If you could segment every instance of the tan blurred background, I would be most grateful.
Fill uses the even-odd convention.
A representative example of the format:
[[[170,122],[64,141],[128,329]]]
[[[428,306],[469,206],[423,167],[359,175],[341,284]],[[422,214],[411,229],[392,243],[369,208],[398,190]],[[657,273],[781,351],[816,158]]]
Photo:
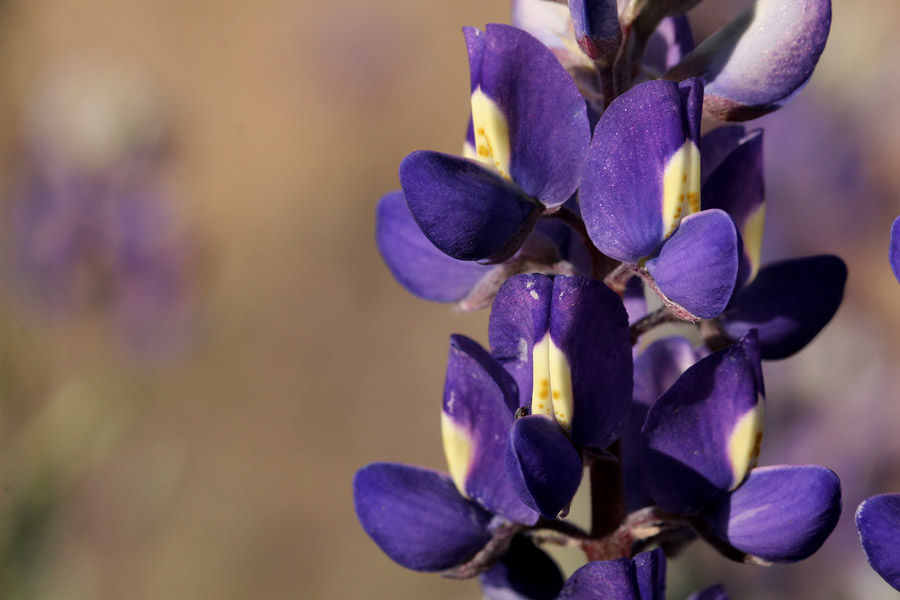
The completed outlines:
[[[120,346],[100,301],[60,319],[34,319],[14,296],[0,297],[0,597],[78,600],[163,599],[476,598],[478,586],[405,571],[387,560],[359,528],[353,515],[350,483],[354,470],[373,460],[393,460],[443,468],[437,420],[448,334],[462,331],[484,342],[486,315],[454,315],[445,307],[412,299],[391,278],[373,245],[374,207],[380,195],[396,187],[399,159],[418,148],[457,152],[467,116],[467,67],[460,27],[508,21],[508,3],[453,0],[312,3],[308,1],[6,0],[0,2],[0,166],[10,187],[22,165],[32,101],[43,80],[83,64],[112,65],[148,81],[164,105],[168,132],[162,176],[193,252],[190,289],[196,325],[183,349],[151,362]],[[784,163],[769,185],[774,258],[833,251],[846,259],[852,272],[847,304],[817,344],[794,359],[766,367],[774,433],[768,434],[763,463],[818,462],[852,474],[841,531],[809,565],[749,571],[717,560],[714,572],[687,569],[700,584],[720,575],[744,585],[756,576],[791,590],[794,598],[889,598],[893,592],[865,567],[849,519],[861,498],[878,491],[900,491],[899,388],[896,370],[900,340],[900,290],[885,261],[890,215],[900,213],[900,123],[894,2],[837,0],[832,38],[814,82],[771,126],[790,126],[789,111],[823,117],[806,126],[812,145],[839,165],[854,161],[845,192],[817,172],[801,142],[794,152],[807,163]],[[715,6],[697,11],[706,30],[726,22]],[[773,596],[734,587],[735,600]],[[829,593],[815,586],[830,576]],[[807,441],[797,430],[815,430]]]

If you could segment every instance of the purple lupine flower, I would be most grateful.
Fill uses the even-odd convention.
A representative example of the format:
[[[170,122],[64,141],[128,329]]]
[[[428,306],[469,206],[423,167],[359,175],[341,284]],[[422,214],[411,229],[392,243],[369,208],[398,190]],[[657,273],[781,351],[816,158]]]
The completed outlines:
[[[741,121],[756,118],[781,107],[803,87],[810,77],[825,46],[831,24],[831,0],[758,0],[748,10],[708,38],[665,75],[666,79],[681,80],[691,77],[703,77],[707,84],[703,110],[704,116],[729,121]]]
[[[700,211],[700,155],[698,146],[703,83],[695,79],[679,84],[665,80],[642,83],[612,102],[597,124],[580,191],[580,203],[588,233],[595,246],[606,255],[630,265],[658,290],[669,307],[684,319],[713,318],[725,308],[734,290],[739,266],[739,238],[734,224],[726,213],[717,209]]]
[[[756,468],[762,437],[764,398],[758,342],[754,331],[737,343],[702,359],[688,369],[650,408],[643,426],[640,462],[647,491],[662,510],[689,518],[696,529],[725,554],[738,559],[768,562],[791,562],[804,559],[816,551],[835,527],[841,508],[840,482],[835,474],[827,468],[811,465]]]
[[[508,431],[512,426],[519,395],[515,381],[490,354],[473,341],[462,336],[452,336],[450,348],[442,414],[442,433],[450,475],[412,466],[390,463],[374,463],[360,470],[354,480],[354,498],[357,515],[364,530],[389,557],[407,568],[422,571],[445,571],[461,567],[483,552],[489,553],[486,565],[502,555],[516,530],[523,525],[534,525],[539,515],[522,503],[505,473],[504,460]]]
[[[675,336],[658,340],[646,348],[634,361],[634,391],[628,419],[621,434],[622,470],[625,493],[626,507],[630,512],[655,504],[646,487],[640,465],[641,431],[649,409],[658,398],[669,389],[682,374],[698,360],[707,354],[703,349],[695,349],[692,343],[685,338]]]
[[[530,414],[516,420],[509,433],[508,473],[523,501],[549,519],[555,518],[570,502],[581,480],[583,448],[604,449],[611,443],[627,412],[632,389],[632,367],[630,337],[626,312],[618,296],[602,283],[587,278],[559,276],[552,279],[540,274],[522,274],[511,278],[500,290],[494,302],[490,320],[489,336],[492,353],[514,377],[518,385],[517,407],[523,407]]]
[[[115,334],[138,360],[165,358],[182,351],[195,330],[195,302],[191,263],[193,249],[164,183],[165,160],[162,104],[152,88],[133,74],[96,66],[74,68],[49,79],[50,87],[41,91],[34,102],[22,179],[14,184],[9,209],[10,271],[26,309],[40,312],[41,318],[54,314],[70,314],[88,306],[109,313]],[[85,128],[84,114],[99,116],[101,120]]]
[[[897,541],[900,534],[900,494],[881,494],[867,499],[860,504],[855,515],[856,524],[865,556],[872,568],[891,586],[900,591],[900,546]]]
[[[752,328],[758,331],[762,359],[785,358],[805,347],[833,317],[841,303],[847,274],[846,265],[836,256],[824,255],[788,260],[759,267],[765,212],[762,166],[762,130],[748,132],[741,126],[727,126],[711,131],[700,140],[702,209],[722,209],[731,216],[741,237],[743,251],[736,291],[720,318],[724,331],[734,339],[740,338]]]
[[[401,161],[400,180],[412,216],[427,238],[442,251],[455,259],[501,262],[516,252],[542,215],[557,210],[577,189],[590,137],[585,104],[569,76],[546,47],[528,33],[509,26],[490,24],[484,32],[469,27],[465,31],[470,63],[473,131],[477,161],[429,151],[414,152]]]

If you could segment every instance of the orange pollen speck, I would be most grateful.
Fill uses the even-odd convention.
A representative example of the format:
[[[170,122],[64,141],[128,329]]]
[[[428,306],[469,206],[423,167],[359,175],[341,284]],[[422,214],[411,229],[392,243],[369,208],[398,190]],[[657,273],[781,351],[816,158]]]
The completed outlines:
[[[687,174],[683,174],[682,179],[683,182],[687,182],[688,177]]]
[[[560,395],[560,392],[558,391],[554,391],[553,390],[552,395],[554,399],[559,399]]]
[[[547,390],[541,390],[539,393],[539,397],[542,399],[547,399],[549,396],[549,394]]]
[[[482,145],[478,146],[478,155],[486,157],[490,155],[490,151],[489,150],[486,146]]]

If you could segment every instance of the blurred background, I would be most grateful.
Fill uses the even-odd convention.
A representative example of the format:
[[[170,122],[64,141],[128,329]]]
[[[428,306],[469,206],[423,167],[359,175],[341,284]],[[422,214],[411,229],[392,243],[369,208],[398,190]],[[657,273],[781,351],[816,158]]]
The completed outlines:
[[[85,600],[355,598],[477,598],[477,585],[406,571],[383,556],[355,523],[350,484],[355,469],[379,459],[444,468],[438,420],[448,336],[456,331],[486,342],[486,314],[460,315],[405,294],[380,261],[373,239],[375,202],[396,186],[399,159],[417,148],[458,153],[468,112],[467,64],[460,27],[508,21],[508,2],[428,0],[336,1],[0,0],[0,276],[0,598]],[[866,566],[851,518],[861,499],[878,492],[900,491],[900,288],[886,261],[890,222],[900,211],[900,39],[894,33],[900,5],[882,0],[835,1],[831,39],[810,85],[785,109],[757,122],[766,129],[768,216],[764,255],[771,260],[818,253],[838,253],[851,269],[844,306],[822,335],[795,358],[765,365],[769,406],[761,464],[816,463],[832,467],[843,480],[845,511],[837,530],[817,555],[803,564],[762,569],[731,564],[698,546],[670,565],[670,599],[684,598],[690,589],[722,580],[735,600],[771,598],[893,598],[897,594]],[[723,24],[748,3],[707,1],[691,12],[698,40]]]

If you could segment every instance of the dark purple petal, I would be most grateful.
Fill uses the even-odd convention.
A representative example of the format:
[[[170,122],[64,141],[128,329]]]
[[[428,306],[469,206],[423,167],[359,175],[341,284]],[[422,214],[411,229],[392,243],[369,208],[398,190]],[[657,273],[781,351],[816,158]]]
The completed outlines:
[[[553,281],[552,304],[550,319],[550,385],[556,421],[570,432],[576,445],[603,448],[609,444],[627,414],[633,386],[631,345],[627,314],[618,295],[602,283],[585,277],[556,276]]]
[[[636,577],[640,595],[640,600],[665,600],[666,559],[662,548],[657,548],[652,551],[639,553],[633,559],[636,571]]]
[[[870,565],[888,584],[900,591],[900,543],[900,494],[883,494],[874,496],[862,502],[857,510],[855,518],[863,550]]]
[[[557,600],[643,600],[636,579],[636,569],[632,560],[626,558],[622,559],[590,562],[575,571],[565,583],[559,595]]]
[[[458,260],[490,260],[498,262],[510,257],[525,239],[542,212],[540,206],[522,195],[521,191],[495,173],[470,160],[430,151],[417,151],[407,156],[400,164],[400,179],[410,212],[424,234],[436,247],[446,254]]]
[[[403,566],[420,571],[441,571],[464,563],[482,549],[492,537],[487,528],[491,514],[461,497],[449,476],[421,468],[391,463],[373,463],[356,472],[353,484],[355,510],[363,529],[389,557]]]
[[[762,148],[762,130],[755,130],[746,136],[720,163],[716,170],[710,174],[702,188],[702,209],[721,209],[730,215],[742,237],[743,245],[743,259],[746,263],[747,276],[752,278],[758,271],[764,220],[764,190]]]
[[[681,337],[670,337],[654,342],[634,361],[634,392],[628,422],[621,435],[622,470],[625,487],[626,505],[630,512],[652,504],[653,500],[646,489],[640,464],[641,430],[650,406],[680,377],[682,373],[699,359],[699,355],[689,340]]]
[[[727,125],[717,128],[707,133],[701,138],[699,146],[701,157],[701,184],[705,184],[709,176],[715,171],[725,158],[733,152],[747,135],[745,127],[741,125]]]
[[[440,302],[455,302],[463,299],[491,268],[474,262],[456,260],[437,249],[426,237],[412,218],[402,192],[398,190],[387,194],[380,200],[376,214],[376,243],[383,259],[393,275],[406,290],[423,299]]]
[[[479,577],[485,600],[555,600],[564,583],[563,577],[555,562],[544,552],[536,547],[526,536],[515,536],[508,550],[500,562]]]
[[[642,430],[641,464],[647,489],[662,509],[678,514],[694,514],[715,499],[736,488],[757,460],[761,441],[764,410],[755,335],[749,335],[740,342],[702,359],[686,371],[651,407]]]
[[[513,379],[488,352],[472,340],[455,334],[451,339],[444,393],[442,420],[442,432],[445,450],[452,477],[465,496],[492,512],[501,515],[514,522],[532,524],[537,521],[537,515],[519,501],[517,493],[507,478],[504,463],[509,430],[513,423],[513,411],[518,399],[517,385]]]
[[[587,230],[596,247],[609,256],[624,262],[634,263],[651,254],[676,226],[682,215],[699,210],[699,153],[690,137],[698,125],[699,113],[697,105],[703,87],[696,82],[681,90],[675,82],[651,81],[636,86],[612,102],[597,124],[580,191],[580,202]]]
[[[719,585],[715,585],[693,594],[687,600],[729,600],[729,599],[723,588]]]
[[[517,382],[519,391],[519,406],[530,406],[532,402],[534,363],[534,346],[547,336],[550,325],[550,311],[553,283],[549,277],[539,274],[520,274],[509,279],[498,292],[491,310],[489,329],[489,339],[492,353]]]
[[[467,41],[474,36],[485,36],[482,64],[470,67],[473,74],[473,116],[477,141],[486,140],[484,148],[476,148],[480,156],[493,156],[493,163],[503,172],[508,163],[507,175],[531,197],[537,199],[548,207],[560,205],[568,199],[578,187],[590,139],[585,103],[571,78],[550,50],[528,32],[507,25],[489,24],[483,34],[473,29],[466,29]],[[482,106],[476,98],[482,92],[492,107]],[[508,144],[508,157],[497,155],[498,149]],[[500,133],[505,128],[508,139],[491,140],[492,134],[504,138]],[[498,118],[504,122],[498,129],[491,125]],[[474,82],[475,73],[480,73],[480,81]],[[470,48],[477,42],[468,41]]]
[[[739,121],[755,118],[779,108],[791,98],[809,79],[824,48],[831,22],[831,0],[758,0],[749,10],[708,38],[666,76],[671,80],[702,75],[707,84],[703,115],[722,120]]]
[[[463,31],[468,53],[470,76],[470,93],[475,91],[482,81],[482,63],[483,65],[486,46],[486,37],[480,30],[470,27],[464,27]]]
[[[693,37],[687,17],[682,16],[664,18],[649,39],[643,57],[643,65],[654,73],[663,74],[677,64],[689,53],[694,49]]]
[[[894,222],[891,229],[891,238],[889,256],[890,265],[893,272],[898,281],[900,281],[900,216]]]
[[[507,472],[522,501],[548,519],[555,519],[571,501],[580,483],[582,475],[582,462],[580,456],[562,430],[552,418],[542,415],[532,415],[517,419],[510,431],[506,465]]]
[[[813,465],[799,466],[779,466],[754,469],[743,484],[731,494],[710,507],[702,517],[713,534],[742,552],[770,562],[793,562],[805,559],[818,550],[837,524],[841,510],[841,488],[839,478],[829,469]]]
[[[582,50],[593,60],[609,59],[618,49],[621,36],[616,0],[568,0],[572,20],[576,39]]]
[[[721,210],[707,210],[684,218],[678,230],[665,243],[657,256],[646,263],[646,269],[666,297],[700,319],[708,319],[718,316],[727,306],[735,287],[739,267],[740,245],[736,229],[730,217]]]
[[[765,266],[751,283],[737,292],[721,319],[727,333],[736,339],[752,328],[758,331],[763,359],[778,359],[788,357],[806,346],[833,317],[841,303],[848,270],[842,260],[834,256],[822,255],[785,261]]]

